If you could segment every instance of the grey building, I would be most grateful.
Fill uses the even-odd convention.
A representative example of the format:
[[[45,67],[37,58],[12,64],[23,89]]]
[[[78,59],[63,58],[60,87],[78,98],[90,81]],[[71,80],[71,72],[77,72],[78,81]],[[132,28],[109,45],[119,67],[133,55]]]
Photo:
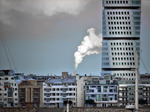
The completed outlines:
[[[102,56],[102,75],[106,74],[110,75],[114,75],[115,77],[119,77],[128,80],[135,80],[135,76],[136,60],[135,61],[136,51],[140,51],[140,30],[141,10],[141,0],[103,0],[103,8],[104,6],[103,13],[103,37]],[[139,65],[139,60],[138,63]]]
[[[0,106],[5,107],[18,107],[18,84],[15,79],[14,77],[15,71],[11,70],[0,70]]]
[[[135,101],[135,85],[133,84],[119,84],[118,89],[118,106],[134,105]],[[139,102],[142,106],[142,104],[146,106],[149,105],[150,105],[150,84],[139,84]]]

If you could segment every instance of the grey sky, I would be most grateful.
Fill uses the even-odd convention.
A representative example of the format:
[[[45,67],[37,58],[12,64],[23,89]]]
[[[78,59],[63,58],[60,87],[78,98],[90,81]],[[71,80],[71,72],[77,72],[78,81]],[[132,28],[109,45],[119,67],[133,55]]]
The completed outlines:
[[[102,4],[101,0],[36,0],[0,0],[0,23],[2,29],[5,33],[5,40],[7,40],[8,46],[10,50],[12,55],[18,72],[29,73],[33,73],[45,75],[49,73],[56,74],[61,74],[61,72],[66,71],[70,73],[74,73],[74,53],[77,49],[77,47],[83,39],[83,37],[87,35],[86,30],[92,27],[96,29],[96,33],[98,34],[102,32],[101,26],[102,20]],[[149,50],[150,46],[149,41],[150,43],[150,12],[150,0],[142,0],[142,8],[141,41],[141,47],[142,51],[141,56],[147,68],[150,69],[150,54]],[[85,57],[83,61],[79,66],[76,73],[83,74],[94,74],[99,75],[101,71],[101,55],[94,55]],[[9,67],[1,40],[0,41],[0,69],[8,69]],[[142,63],[141,64],[141,72],[144,73],[146,72]]]

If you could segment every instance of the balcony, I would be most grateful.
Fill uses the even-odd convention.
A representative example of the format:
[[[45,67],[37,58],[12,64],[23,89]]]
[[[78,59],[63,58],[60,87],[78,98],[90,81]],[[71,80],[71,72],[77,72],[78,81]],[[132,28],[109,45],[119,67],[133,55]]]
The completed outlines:
[[[13,88],[9,85],[4,85],[4,88]]]
[[[33,91],[33,93],[40,93],[40,89],[38,88],[34,88]]]
[[[38,93],[33,93],[33,98],[39,98],[40,96],[40,94]]]
[[[25,103],[25,98],[20,98],[19,102],[21,103]]]
[[[14,103],[13,98],[8,98],[8,103],[13,103],[13,101]]]
[[[25,95],[21,94],[18,96],[21,98],[25,98]]]
[[[33,102],[36,103],[40,103],[40,100],[38,99],[34,99]]]
[[[34,98],[39,98],[40,96],[39,95],[35,95],[35,96],[32,97]]]
[[[10,93],[14,92],[13,88],[8,88],[8,92]]]

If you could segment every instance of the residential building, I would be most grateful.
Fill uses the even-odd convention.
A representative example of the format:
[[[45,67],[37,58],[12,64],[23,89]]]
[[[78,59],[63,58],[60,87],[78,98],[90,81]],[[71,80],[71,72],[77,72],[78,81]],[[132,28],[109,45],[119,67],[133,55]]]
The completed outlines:
[[[77,88],[77,107],[84,107],[85,105],[85,92],[84,87],[85,89],[85,83],[88,79],[95,78],[99,78],[99,76],[86,76],[88,75],[83,76],[79,76],[79,74],[76,74],[76,78]]]
[[[95,103],[97,107],[108,107],[117,106],[118,96],[118,82],[114,80],[108,80],[99,78],[101,77],[95,78],[91,77],[93,78],[89,78],[86,80],[85,87],[85,99],[86,101],[90,100],[94,100]]]
[[[16,81],[13,75],[15,74],[15,71],[11,70],[0,70],[0,107],[18,107],[18,86]]]
[[[119,84],[118,91],[118,106],[134,105],[135,101],[135,85],[133,84]],[[142,106],[142,104],[145,105],[150,105],[150,84],[139,84],[139,93],[138,91],[139,95],[139,102]],[[144,101],[144,103],[140,103],[140,101]]]
[[[44,82],[43,85],[43,99],[44,107],[64,107],[65,105],[64,106],[64,101],[72,101],[72,106],[75,107],[76,107],[77,103],[77,90],[76,77],[74,76],[72,76],[67,73],[62,73],[62,76],[54,76],[50,79]]]
[[[43,97],[43,88],[42,90],[43,81],[38,81],[33,79],[29,79],[27,80],[23,80],[19,85],[19,106],[24,107],[32,107],[30,108],[35,107],[42,107],[43,105],[43,99],[42,101]]]
[[[77,107],[84,107],[85,105],[85,96],[84,92],[85,80],[89,77],[85,76],[79,76],[79,74],[76,74],[76,78],[77,88]]]
[[[140,81],[139,79],[140,84],[150,84],[150,74],[146,73],[148,74],[140,74]]]
[[[38,80],[45,81],[50,79],[54,76],[36,76],[35,80]]]
[[[114,75],[115,77],[119,77],[125,80],[135,80],[135,75],[136,61],[135,56],[136,58],[136,51],[140,51],[140,30],[141,10],[141,0],[103,0],[103,8],[104,6],[103,13],[103,35],[102,54],[102,75],[106,74],[110,75]],[[140,64],[138,59],[138,65]]]

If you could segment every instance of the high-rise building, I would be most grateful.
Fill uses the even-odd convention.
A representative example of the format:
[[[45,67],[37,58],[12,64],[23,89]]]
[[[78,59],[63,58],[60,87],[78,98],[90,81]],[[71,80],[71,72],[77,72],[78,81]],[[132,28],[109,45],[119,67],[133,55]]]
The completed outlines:
[[[126,80],[135,80],[135,75],[136,61],[135,56],[136,58],[136,51],[140,51],[140,30],[141,10],[141,0],[103,0],[103,8],[104,6],[103,13],[103,37],[102,56],[102,74],[105,75],[105,74],[110,75],[114,75],[115,77],[119,77]],[[139,61],[138,59],[138,63],[139,65]]]

